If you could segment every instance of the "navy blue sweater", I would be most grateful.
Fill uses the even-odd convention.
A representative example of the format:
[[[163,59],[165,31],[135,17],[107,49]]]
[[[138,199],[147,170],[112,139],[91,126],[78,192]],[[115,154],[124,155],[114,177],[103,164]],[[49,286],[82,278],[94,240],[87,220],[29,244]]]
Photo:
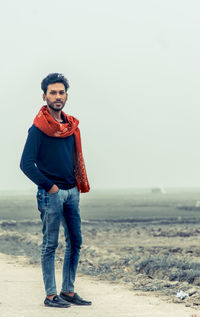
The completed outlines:
[[[28,132],[28,136],[25,144],[22,156],[20,163],[20,167],[27,177],[30,179],[41,188],[45,189],[47,192],[55,184],[62,189],[67,189],[72,187],[76,185],[76,181],[74,171],[74,162],[73,158],[74,150],[74,135],[64,138],[49,137],[41,131],[34,125],[32,125]]]

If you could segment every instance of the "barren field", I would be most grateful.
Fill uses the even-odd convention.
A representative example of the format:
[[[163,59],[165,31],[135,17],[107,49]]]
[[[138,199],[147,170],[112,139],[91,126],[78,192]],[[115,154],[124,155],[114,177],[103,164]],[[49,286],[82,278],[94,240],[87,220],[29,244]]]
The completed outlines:
[[[92,276],[98,279],[109,281],[113,283],[122,284],[131,290],[155,293],[156,295],[164,296],[168,302],[183,302],[188,306],[199,308],[200,302],[200,246],[200,212],[197,201],[200,197],[198,192],[181,192],[162,195],[149,193],[143,194],[110,194],[96,193],[84,197],[81,202],[83,243],[79,267],[79,273]],[[2,196],[0,203],[0,214],[1,218],[0,227],[0,252],[5,254],[26,256],[30,264],[40,266],[41,224],[34,196]],[[56,262],[58,269],[62,265],[64,249],[64,241],[63,232],[61,229],[59,245],[56,256]],[[186,295],[186,299],[180,299],[175,296],[182,290]]]

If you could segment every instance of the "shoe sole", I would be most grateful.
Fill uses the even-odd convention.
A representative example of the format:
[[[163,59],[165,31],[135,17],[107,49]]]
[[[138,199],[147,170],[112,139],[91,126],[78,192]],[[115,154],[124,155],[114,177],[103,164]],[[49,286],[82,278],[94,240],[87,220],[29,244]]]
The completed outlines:
[[[70,305],[65,305],[61,306],[57,305],[59,306],[52,305],[44,304],[45,307],[56,308],[68,308],[72,306]]]
[[[91,306],[92,304],[76,303],[70,302],[71,304],[79,306]]]

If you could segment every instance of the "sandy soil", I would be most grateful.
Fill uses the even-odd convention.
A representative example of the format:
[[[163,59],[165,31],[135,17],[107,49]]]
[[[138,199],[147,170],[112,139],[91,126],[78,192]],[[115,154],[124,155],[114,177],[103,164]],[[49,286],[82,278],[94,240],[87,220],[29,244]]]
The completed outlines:
[[[99,281],[94,278],[87,277],[79,274],[76,285],[77,289],[81,296],[91,299],[94,304],[90,307],[81,307],[75,306],[65,309],[61,309],[47,308],[43,305],[44,295],[43,285],[41,277],[41,271],[39,267],[33,267],[27,264],[27,259],[22,257],[12,257],[4,254],[0,254],[0,278],[1,282],[0,295],[0,315],[3,317],[39,317],[46,316],[50,317],[56,315],[57,317],[65,315],[72,317],[126,317],[130,316],[139,317],[143,316],[148,317],[199,317],[200,315],[190,307],[185,307],[185,304],[179,304],[167,303],[160,297],[148,294],[130,291],[118,285],[112,285],[108,283]],[[57,280],[59,286],[60,284],[61,270],[57,270]]]
[[[199,249],[200,241],[200,228],[199,224],[164,224],[150,225],[136,224],[129,222],[122,222],[116,223],[112,221],[107,222],[95,221],[83,222],[83,245],[78,269],[78,273],[94,277],[117,285],[121,284],[129,290],[146,292],[161,296],[166,296],[166,300],[177,303],[182,302],[176,298],[177,292],[184,291],[190,295],[187,301],[187,305],[196,306],[200,306],[200,253]],[[40,220],[38,221],[31,220],[13,221],[0,221],[0,252],[6,254],[16,256],[26,256],[30,264],[40,266],[40,253],[42,237]],[[59,245],[56,254],[56,268],[62,269],[64,250],[65,246],[63,230],[61,230]]]
[[[95,197],[82,203],[82,217],[83,245],[78,269],[77,290],[81,296],[91,299],[94,303],[92,307],[72,307],[65,312],[71,316],[92,317],[129,316],[177,316],[200,317],[200,207],[196,208],[196,202],[199,197],[199,193],[183,193],[179,195],[159,195],[136,196],[128,195]],[[0,290],[0,316],[40,316],[53,314],[52,310],[43,306],[44,295],[40,264],[40,253],[42,237],[39,215],[32,197],[10,197],[0,197],[0,255],[0,278],[2,286]],[[56,254],[56,263],[58,282],[59,287],[65,245],[63,231],[61,229],[59,244]],[[186,292],[189,296],[183,300],[177,298],[176,294],[180,291]],[[58,316],[63,315],[63,311],[55,310]],[[11,295],[13,301],[9,304]]]

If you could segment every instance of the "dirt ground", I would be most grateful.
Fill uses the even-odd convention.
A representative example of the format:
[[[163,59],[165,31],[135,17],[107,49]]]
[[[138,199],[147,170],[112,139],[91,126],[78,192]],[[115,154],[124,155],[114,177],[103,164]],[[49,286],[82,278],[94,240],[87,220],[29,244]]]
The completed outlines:
[[[98,195],[87,201],[83,201],[82,229],[83,235],[83,243],[78,270],[80,281],[86,281],[94,283],[98,289],[104,285],[110,296],[116,292],[125,292],[134,298],[129,303],[139,303],[140,298],[161,300],[162,304],[169,304],[176,308],[176,317],[178,307],[196,312],[200,312],[200,210],[197,203],[200,196],[198,193],[186,193],[155,196],[149,194],[145,196],[123,195],[116,197]],[[10,256],[16,259],[25,257],[25,263],[20,272],[20,265],[17,264],[19,276],[24,272],[40,272],[40,253],[42,237],[41,230],[41,223],[38,212],[33,203],[33,197],[1,197],[0,202],[0,252],[3,257]],[[59,272],[62,268],[65,243],[62,229],[56,254],[56,266]],[[179,292],[185,292],[185,299],[176,298]],[[41,302],[42,292],[42,285],[39,283],[40,295],[37,300]],[[102,303],[105,299],[105,294],[102,293]],[[3,265],[7,267],[7,262],[3,260]],[[115,303],[115,308],[122,305]],[[102,316],[95,312],[96,316]],[[11,259],[12,267],[14,262]],[[125,298],[122,303],[126,303]],[[11,284],[7,283],[6,287]]]
[[[27,259],[22,257],[14,257],[0,254],[0,278],[1,282],[0,295],[0,311],[2,317],[39,317],[48,316],[50,317],[68,315],[71,317],[121,317],[162,317],[199,317],[200,315],[190,307],[187,307],[183,304],[178,304],[168,303],[163,299],[150,294],[130,291],[119,285],[112,285],[109,283],[99,281],[94,278],[83,276],[79,274],[77,278],[76,288],[80,295],[93,301],[92,307],[70,306],[72,307],[64,309],[48,308],[43,305],[44,295],[43,285],[42,281],[40,268],[27,265]],[[57,278],[58,286],[60,283],[61,271],[57,270]]]

